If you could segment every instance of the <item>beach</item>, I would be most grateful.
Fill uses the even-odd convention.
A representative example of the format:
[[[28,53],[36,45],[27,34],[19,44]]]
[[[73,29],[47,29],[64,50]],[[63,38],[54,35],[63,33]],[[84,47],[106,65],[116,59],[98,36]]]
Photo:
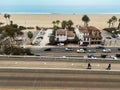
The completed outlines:
[[[15,23],[19,25],[30,27],[34,27],[38,26],[40,27],[44,27],[48,28],[53,26],[52,21],[61,20],[59,21],[66,20],[72,20],[74,23],[74,27],[75,25],[79,25],[83,26],[84,24],[82,20],[81,19],[84,14],[10,14],[11,16],[10,20],[11,20]],[[87,14],[90,19],[89,25],[92,26],[94,26],[100,29],[102,29],[106,27],[108,27],[108,23],[107,22],[112,16],[116,16],[119,20],[120,16],[120,14]],[[4,18],[4,14],[0,14],[0,22],[2,22],[6,23],[6,19]],[[119,22],[116,22],[116,28],[118,23]]]

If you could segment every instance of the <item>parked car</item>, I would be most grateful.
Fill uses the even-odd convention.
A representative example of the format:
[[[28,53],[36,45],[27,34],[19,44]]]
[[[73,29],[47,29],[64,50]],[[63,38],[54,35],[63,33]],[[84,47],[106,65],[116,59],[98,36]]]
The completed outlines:
[[[51,51],[53,49],[49,48],[45,48],[47,49],[44,49],[44,51]]]
[[[77,53],[85,53],[86,51],[85,50],[81,48],[82,49],[77,49]]]
[[[67,47],[66,46],[65,51],[73,51],[73,48]]]
[[[111,53],[111,49],[103,49],[102,52],[105,53]]]
[[[96,53],[96,50],[92,49],[87,51],[89,53]]]
[[[103,46],[96,46],[96,49],[105,49],[105,47]]]
[[[111,37],[106,37],[106,39],[111,39]]]
[[[57,46],[64,46],[64,43],[58,43]]]

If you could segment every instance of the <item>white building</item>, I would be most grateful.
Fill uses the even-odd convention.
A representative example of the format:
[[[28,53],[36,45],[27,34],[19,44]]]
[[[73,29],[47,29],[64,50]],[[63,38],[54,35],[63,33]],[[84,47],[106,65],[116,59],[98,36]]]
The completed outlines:
[[[76,34],[80,41],[80,45],[83,44],[100,44],[102,40],[102,38],[100,30],[95,27],[91,26],[87,27],[87,28],[79,26],[76,26],[75,33],[76,31]]]
[[[80,41],[80,45],[82,45],[84,43],[89,44],[90,42],[90,37],[88,29],[80,26],[77,26],[75,30],[76,34]]]
[[[55,40],[59,42],[63,42],[67,40],[73,40],[75,36],[76,35],[72,32],[74,31],[70,31],[63,29],[58,29],[56,32]]]

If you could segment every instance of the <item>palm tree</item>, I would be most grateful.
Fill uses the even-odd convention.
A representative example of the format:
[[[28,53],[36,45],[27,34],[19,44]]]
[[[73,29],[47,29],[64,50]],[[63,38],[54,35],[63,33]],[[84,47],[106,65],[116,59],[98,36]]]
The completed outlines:
[[[109,28],[110,28],[112,23],[112,19],[108,19],[110,20],[107,22],[109,24]]]
[[[56,22],[54,20],[52,23],[54,27],[56,23]]]
[[[11,18],[10,14],[7,14],[7,18],[9,19],[9,24],[10,22],[10,16]]]
[[[4,18],[6,19],[6,23],[8,24],[7,19],[8,15],[6,14],[4,14]]]
[[[115,22],[117,21],[117,17],[115,16],[114,16],[110,19],[112,19],[112,26],[114,27]]]
[[[82,18],[83,23],[84,21],[84,26],[87,27],[88,25],[89,20],[90,21],[89,17],[86,15],[85,14]]]
[[[63,20],[61,24],[63,30],[64,28],[65,30],[67,23],[67,21]]]
[[[69,20],[67,23],[68,29],[72,29],[71,28],[74,23],[73,24],[72,20]]]
[[[59,25],[60,21],[58,20],[56,20],[57,27]]]

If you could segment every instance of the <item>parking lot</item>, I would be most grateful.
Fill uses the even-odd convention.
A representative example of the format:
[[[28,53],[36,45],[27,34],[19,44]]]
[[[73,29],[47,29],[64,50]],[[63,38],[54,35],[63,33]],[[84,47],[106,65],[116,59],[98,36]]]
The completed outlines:
[[[49,36],[52,32],[52,29],[46,29],[48,30],[41,29],[43,30],[40,30],[38,34],[36,36],[32,43],[33,45],[38,46],[45,47],[49,42]]]

